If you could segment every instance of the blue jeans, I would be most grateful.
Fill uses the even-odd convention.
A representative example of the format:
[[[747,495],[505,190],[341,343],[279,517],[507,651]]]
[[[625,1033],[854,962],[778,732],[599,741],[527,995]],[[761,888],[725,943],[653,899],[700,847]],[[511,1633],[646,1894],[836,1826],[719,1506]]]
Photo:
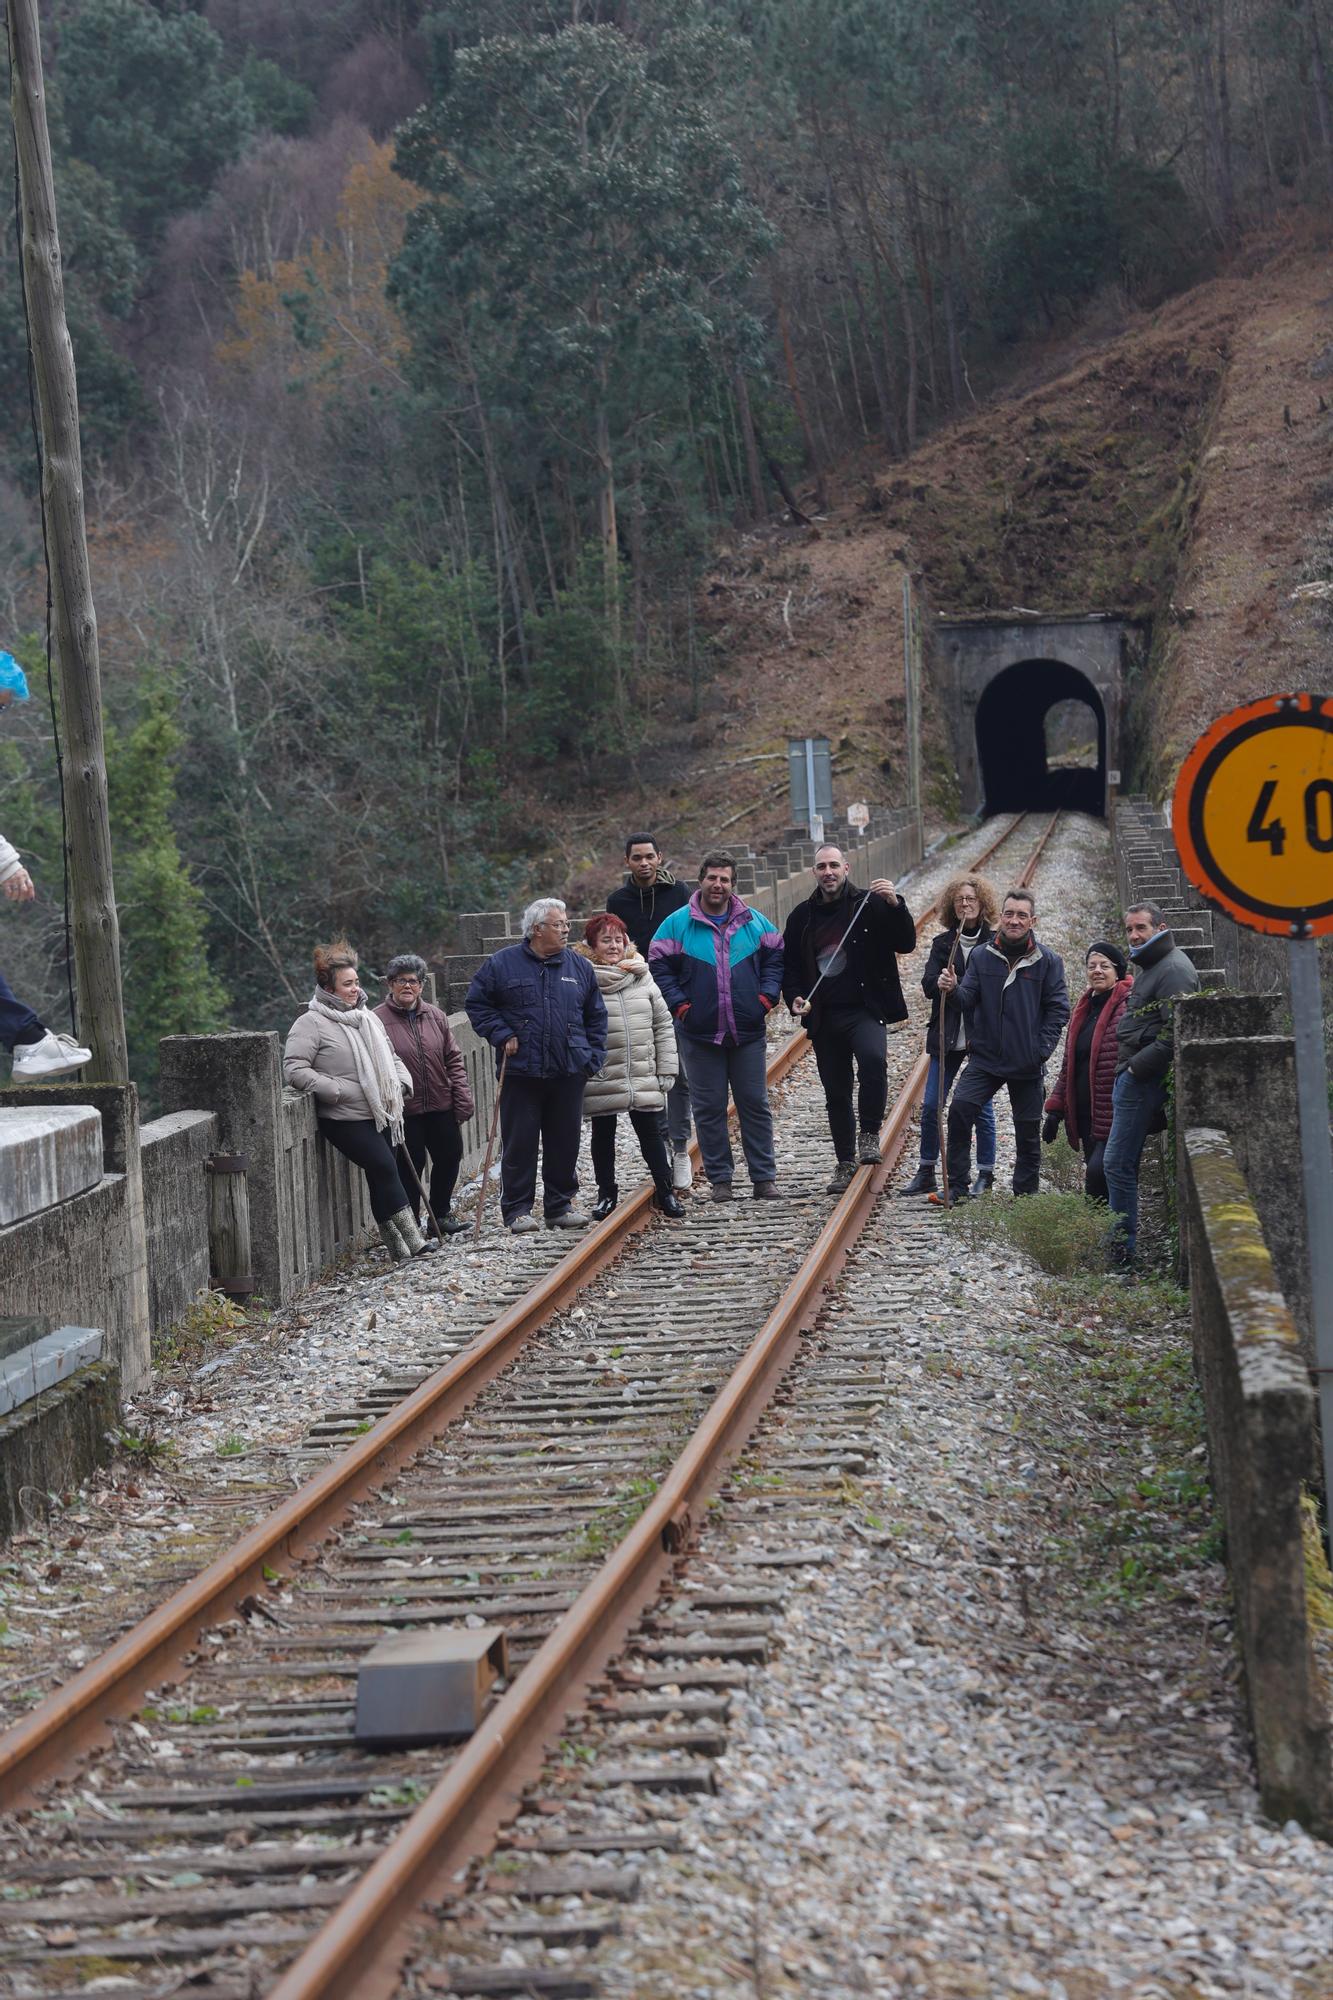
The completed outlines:
[[[777,1174],[766,1075],[767,1042],[761,1037],[741,1045],[721,1045],[685,1038],[684,1044],[692,1104],[704,1171],[710,1183],[732,1182],[735,1164],[728,1132],[727,1108],[729,1091],[735,1102],[743,1152],[753,1185],[776,1181]]]
[[[1132,1259],[1136,1246],[1138,1214],[1138,1176],[1142,1152],[1151,1127],[1156,1123],[1166,1101],[1165,1081],[1141,1082],[1127,1069],[1116,1076],[1113,1088],[1113,1120],[1102,1163],[1110,1211],[1121,1219],[1123,1252]]]
[[[0,973],[0,1045],[11,1051],[18,1046],[28,1045],[40,1040],[46,1031],[36,1012],[17,999]]]
[[[935,1165],[940,1153],[938,1114],[940,1094],[940,1065],[938,1057],[931,1057],[922,1108],[920,1126],[920,1159],[924,1165]],[[979,1169],[993,1170],[996,1158],[996,1126],[993,1104],[989,1102],[977,1114],[975,1123],[976,1145],[976,1162]],[[966,1049],[949,1051],[946,1061],[946,1090],[951,1087],[966,1057]]]

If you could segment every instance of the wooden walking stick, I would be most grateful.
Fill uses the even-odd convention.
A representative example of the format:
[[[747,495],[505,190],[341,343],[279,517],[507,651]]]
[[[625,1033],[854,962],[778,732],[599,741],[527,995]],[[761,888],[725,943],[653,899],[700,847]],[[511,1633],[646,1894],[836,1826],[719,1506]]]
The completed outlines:
[[[507,1051],[503,1054],[497,1082],[496,1096],[489,1131],[481,1184],[477,1201],[476,1219],[474,1229],[474,1243],[480,1238],[492,1160],[499,1119],[501,1095],[509,1057]]]
[[[947,994],[939,992],[938,1049],[939,1078],[937,1092],[937,1141],[943,1166],[942,1187],[942,1202],[947,1211],[951,1206],[951,1193],[949,1181],[946,1138],[946,1120],[948,1081],[944,1028]],[[951,972],[958,944],[957,933],[944,969]]]

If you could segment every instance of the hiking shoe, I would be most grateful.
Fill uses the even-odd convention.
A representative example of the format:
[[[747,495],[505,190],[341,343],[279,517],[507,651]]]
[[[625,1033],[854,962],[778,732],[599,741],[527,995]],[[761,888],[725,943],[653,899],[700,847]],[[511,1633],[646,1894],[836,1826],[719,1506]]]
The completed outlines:
[[[921,1161],[912,1180],[904,1186],[896,1190],[897,1195],[904,1197],[926,1195],[934,1195],[937,1185],[935,1164]]]
[[[687,1151],[682,1151],[674,1156],[672,1167],[672,1187],[678,1193],[688,1192],[693,1186],[693,1165]]]
[[[71,1036],[47,1031],[39,1042],[17,1046],[13,1051],[12,1081],[18,1083],[53,1079],[76,1071],[92,1061],[92,1051],[78,1044]]]
[[[878,1132],[862,1131],[859,1136],[858,1145],[858,1163],[876,1166],[880,1163],[881,1156]]]
[[[510,1232],[517,1235],[535,1232],[539,1226],[529,1211],[517,1215],[509,1221],[506,1225]]]
[[[576,1206],[572,1205],[557,1214],[545,1217],[546,1227],[572,1230],[586,1227],[589,1219],[587,1215]]]
[[[735,1198],[731,1182],[713,1182],[711,1186],[711,1198],[714,1203],[729,1202]]]
[[[970,1187],[965,1185],[957,1188],[950,1188],[949,1193],[948,1205],[952,1206],[967,1202],[971,1199]],[[946,1205],[943,1194],[933,1191],[928,1197],[929,1203],[942,1207]]]
[[[437,1218],[440,1233],[444,1236],[453,1236],[466,1232],[471,1225],[451,1212],[447,1211]]]
[[[855,1177],[857,1170],[857,1162],[838,1160],[825,1192],[836,1195],[845,1191]]]
[[[755,1199],[766,1200],[780,1200],[781,1196],[776,1181],[756,1182],[752,1188],[752,1194]]]
[[[971,1192],[974,1197],[992,1191],[993,1187],[993,1170],[989,1168],[979,1168],[972,1184]]]

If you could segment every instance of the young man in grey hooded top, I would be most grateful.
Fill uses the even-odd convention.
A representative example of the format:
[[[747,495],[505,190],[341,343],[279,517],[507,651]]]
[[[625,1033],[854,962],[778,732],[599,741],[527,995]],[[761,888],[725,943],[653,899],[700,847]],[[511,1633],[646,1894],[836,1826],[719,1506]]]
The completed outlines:
[[[676,880],[663,861],[655,836],[649,833],[633,833],[625,840],[626,877],[623,885],[608,896],[605,909],[622,920],[639,955],[646,960],[654,934],[667,917],[687,904],[692,890]],[[680,1031],[677,1024],[678,1074],[668,1095],[664,1121],[673,1159],[673,1188],[683,1193],[692,1185],[692,1170],[688,1155],[691,1132],[691,1104]]]

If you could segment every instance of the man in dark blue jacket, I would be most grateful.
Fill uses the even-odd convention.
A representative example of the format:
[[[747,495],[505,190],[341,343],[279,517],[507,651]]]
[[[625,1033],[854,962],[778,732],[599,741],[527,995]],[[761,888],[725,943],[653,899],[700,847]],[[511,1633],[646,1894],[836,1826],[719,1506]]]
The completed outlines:
[[[584,1085],[604,1065],[608,1018],[590,962],[567,949],[569,923],[564,902],[543,897],[524,910],[522,943],[501,949],[482,965],[471,982],[465,1005],[473,1029],[507,1061],[500,1104],[502,1144],[502,1220],[514,1233],[527,1233],[538,1227],[532,1214],[540,1142],[545,1220],[548,1227],[582,1228],[589,1218],[575,1206]]]
[[[1035,905],[1031,891],[1016,887],[1005,894],[998,931],[989,943],[972,951],[962,981],[951,971],[940,973],[939,991],[955,990],[967,1021],[968,1057],[949,1108],[947,1169],[951,1201],[968,1199],[973,1128],[979,1111],[1007,1084],[1015,1133],[1014,1194],[1038,1192],[1040,1168],[1040,1130],[1044,1098],[1044,1065],[1055,1049],[1071,1010],[1061,958],[1037,941],[1033,928]]]

